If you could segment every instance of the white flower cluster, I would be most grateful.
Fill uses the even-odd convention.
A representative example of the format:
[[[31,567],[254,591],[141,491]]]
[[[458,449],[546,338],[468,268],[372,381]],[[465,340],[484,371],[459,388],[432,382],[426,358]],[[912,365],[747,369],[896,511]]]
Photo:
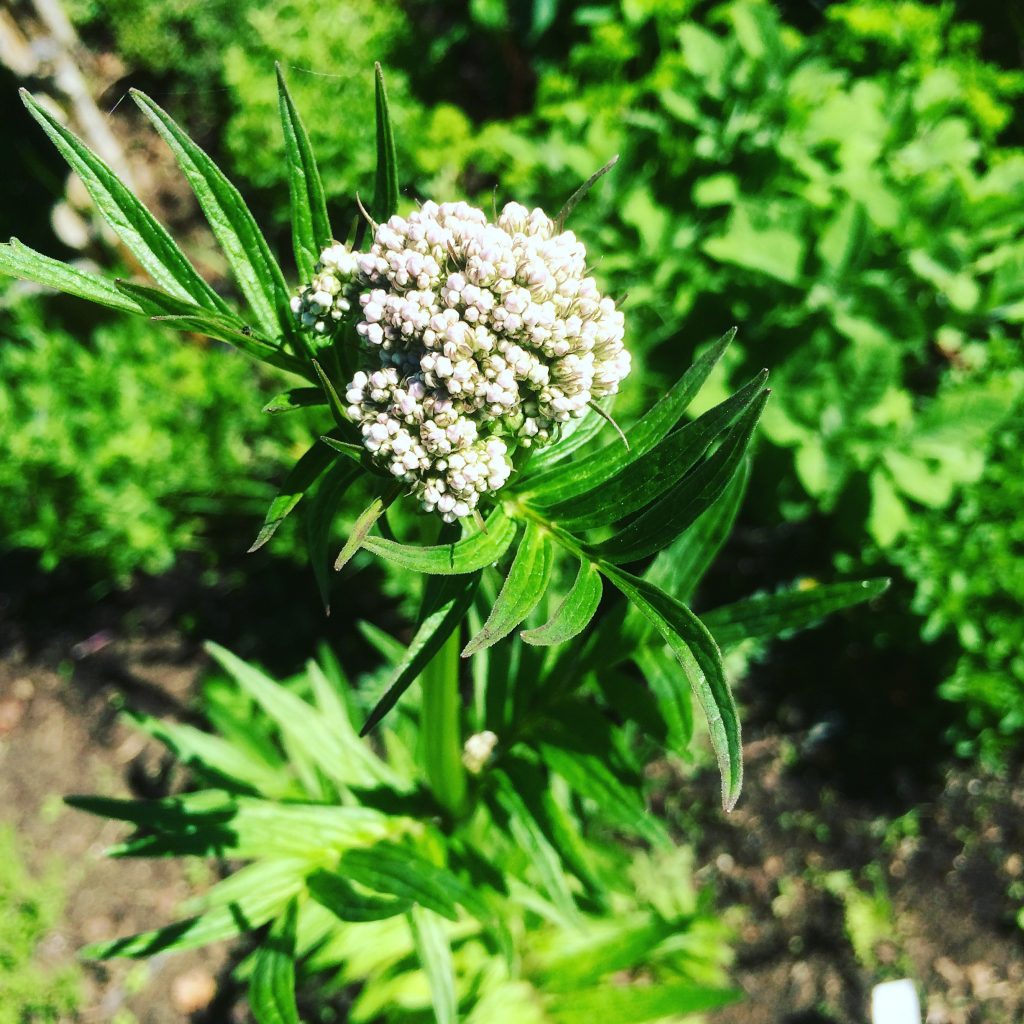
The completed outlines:
[[[369,252],[352,253],[338,245],[324,251],[315,281],[292,304],[303,325],[322,332],[341,319],[357,292],[361,315],[355,327],[366,343],[371,364],[356,374],[347,389],[348,413],[360,427],[367,449],[397,478],[409,483],[425,509],[451,522],[473,511],[481,493],[501,488],[512,471],[507,445],[545,445],[557,437],[559,425],[584,415],[591,401],[614,393],[630,368],[630,357],[623,344],[623,316],[586,273],[586,250],[571,231],[560,232],[544,212],[509,203],[493,225],[480,210],[464,203],[426,204],[407,218],[395,216],[377,228]]]
[[[291,309],[303,327],[311,329],[320,334],[328,334],[336,328],[344,316],[352,307],[352,282],[357,270],[356,255],[343,245],[336,243],[323,251],[317,264],[313,280],[291,299]]]

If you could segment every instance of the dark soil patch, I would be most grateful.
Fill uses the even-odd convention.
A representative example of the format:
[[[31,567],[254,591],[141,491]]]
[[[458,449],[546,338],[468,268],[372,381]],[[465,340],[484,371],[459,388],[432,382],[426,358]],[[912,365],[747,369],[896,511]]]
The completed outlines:
[[[158,860],[109,861],[103,852],[124,836],[124,827],[63,807],[61,798],[74,792],[112,796],[153,795],[164,785],[168,765],[159,749],[119,722],[116,710],[127,698],[133,706],[159,714],[179,714],[188,704],[199,665],[173,635],[139,642],[107,637],[105,652],[89,657],[80,649],[77,663],[68,650],[69,671],[57,672],[41,663],[9,654],[0,664],[0,823],[14,826],[21,854],[32,874],[41,876],[56,863],[67,894],[60,928],[43,944],[44,963],[55,968],[76,959],[78,950],[88,943],[158,927],[179,918],[181,904],[216,880],[210,868],[188,869],[182,863]],[[216,947],[202,951],[154,958],[140,965],[130,961],[85,962],[84,996],[77,1021],[92,1022],[133,1019],[149,1024],[218,1023],[230,1021],[237,993],[227,973],[232,963],[226,949]]]
[[[946,765],[941,783],[900,818],[881,813],[871,801],[844,796],[825,772],[799,762],[799,746],[805,735],[757,740],[746,747],[746,788],[738,808],[728,817],[709,804],[680,808],[681,790],[668,784],[665,811],[697,845],[698,878],[716,890],[721,911],[738,916],[734,977],[748,999],[715,1015],[717,1024],[799,1024],[860,1024],[869,1019],[871,990],[878,982],[909,977],[917,987],[927,1024],[1019,1024],[1024,1018],[1024,934],[1013,919],[1024,902],[1024,771],[985,775],[961,764]],[[686,795],[703,799],[717,783],[710,774],[685,785]],[[867,908],[877,908],[874,927],[862,923]]]

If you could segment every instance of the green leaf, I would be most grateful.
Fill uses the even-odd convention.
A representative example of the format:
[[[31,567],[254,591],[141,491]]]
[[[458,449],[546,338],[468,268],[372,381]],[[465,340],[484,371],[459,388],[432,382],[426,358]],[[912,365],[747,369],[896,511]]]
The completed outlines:
[[[239,193],[203,150],[198,147],[167,113],[143,93],[132,89],[131,95],[173,152],[226,256],[235,278],[254,314],[259,327],[272,338],[281,333],[292,334],[293,326],[283,275],[263,235]]]
[[[273,415],[294,411],[304,408],[326,405],[326,399],[321,389],[314,387],[300,387],[289,389],[280,393],[270,400],[263,408],[263,412]],[[326,442],[331,444],[332,439]]]
[[[666,547],[720,497],[739,468],[768,395],[766,390],[752,404],[730,431],[718,449],[694,471],[674,486],[658,501],[610,538],[592,549],[595,555],[617,564],[629,563],[657,553]]]
[[[390,118],[387,94],[381,65],[378,61],[374,66],[375,76],[377,152],[376,180],[374,198],[371,212],[377,222],[384,222],[397,211],[399,194],[396,148]]]
[[[402,660],[395,666],[383,695],[369,716],[360,733],[363,737],[387,714],[466,616],[480,581],[479,573],[442,578],[431,605],[426,609],[421,623]]]
[[[237,858],[268,857],[314,858],[324,851],[338,851],[379,841],[404,828],[403,818],[391,817],[367,807],[288,802],[240,796],[220,790],[203,790],[157,800],[129,800],[84,796],[67,797],[69,806],[106,818],[130,822],[138,827],[137,833],[108,852],[112,856],[143,856],[150,857],[196,855]]]
[[[332,381],[317,359],[312,359],[311,363],[317,378],[328,400],[329,405],[336,421],[339,425],[346,424],[350,422],[344,405]]]
[[[347,881],[337,874],[326,870],[318,870],[307,878],[307,886],[311,897],[341,920],[348,922],[363,922],[383,920],[406,913],[412,906],[411,900],[406,898],[384,897],[359,892]]]
[[[704,712],[722,778],[723,805],[727,811],[735,806],[742,784],[742,752],[740,726],[734,701],[724,674],[720,652],[710,632],[690,609],[645,581],[610,566],[603,566],[602,571],[651,622],[675,654]]]
[[[232,903],[216,906],[208,912],[162,928],[119,939],[93,944],[82,950],[82,955],[93,960],[115,957],[144,958],[164,952],[192,949],[235,937],[256,929],[277,915],[302,887],[305,862],[275,860],[253,864],[239,870],[228,881],[237,880],[236,887],[245,888]]]
[[[658,821],[649,814],[637,790],[624,785],[600,755],[571,749],[561,744],[540,743],[538,749],[541,758],[553,772],[562,777],[572,790],[581,796],[594,801],[605,818],[630,830],[653,844],[663,844],[666,840],[666,833]]]
[[[457,1024],[457,1004],[455,971],[452,953],[445,928],[436,914],[419,906],[413,906],[408,915],[414,946],[430,987],[432,1003],[437,1024]]]
[[[489,615],[482,628],[467,644],[462,653],[463,659],[492,645],[510,633],[525,619],[540,600],[547,588],[553,567],[554,553],[550,537],[534,521],[529,521],[505,582]]]
[[[578,989],[548,997],[547,1012],[553,1024],[593,1024],[598,1020],[612,1021],[616,1024],[643,1024],[670,1019],[714,1009],[735,1002],[742,997],[741,992],[697,986],[688,982],[674,982],[659,984],[618,984],[610,983],[586,989]]]
[[[307,281],[312,278],[321,253],[331,242],[333,237],[326,206],[325,195],[315,158],[307,133],[287,88],[280,63],[275,63],[278,84],[279,104],[288,170],[291,215],[294,253],[300,279]]]
[[[737,333],[734,327],[724,335],[701,356],[645,416],[625,432],[628,448],[617,440],[573,464],[571,473],[566,473],[564,467],[556,466],[528,481],[523,493],[550,502],[565,500],[589,490],[615,475],[625,466],[654,448],[677,424]]]
[[[258,1024],[300,1024],[295,991],[295,958],[297,903],[293,898],[284,915],[274,925],[257,950],[249,983],[249,1002],[251,1011]]]
[[[341,497],[352,482],[359,474],[359,466],[347,461],[335,460],[319,484],[309,504],[306,519],[307,543],[311,563],[325,611],[330,614],[330,584],[328,548],[331,534],[331,528]]]
[[[165,722],[150,716],[128,711],[127,716],[137,728],[161,742],[176,754],[181,763],[193,769],[236,781],[264,795],[282,798],[296,795],[294,783],[274,765],[216,735],[210,734],[185,723]]]
[[[80,270],[44,255],[23,244],[14,237],[8,243],[0,244],[0,272],[75,296],[112,309],[137,315],[143,311],[135,302],[121,293],[114,282]]]
[[[690,423],[671,433],[646,454],[629,463],[615,476],[595,487],[571,498],[537,506],[545,517],[572,531],[598,528],[622,519],[641,508],[662,494],[684,476],[704,454],[712,442],[754,402],[767,380],[768,372],[763,371],[740,390]]]
[[[669,547],[661,551],[644,574],[644,579],[685,603],[689,602],[697,587],[729,536],[744,497],[749,476],[751,461],[749,457],[744,459],[740,469],[733,477],[722,496],[700,515],[690,527]]]
[[[565,222],[575,208],[587,195],[598,181],[611,170],[618,162],[620,156],[616,155],[578,187],[559,212],[555,220],[556,231],[561,232],[564,228]]]
[[[210,337],[232,345],[251,357],[295,374],[308,377],[308,371],[299,360],[255,335],[246,327],[238,328],[227,325],[218,315],[204,315],[158,316],[151,317],[154,322],[174,330]]]
[[[690,528],[686,530],[668,547],[659,553],[643,575],[645,580],[685,604],[689,603],[698,585],[728,537],[742,502],[749,476],[750,460],[748,456],[722,496],[699,516]],[[604,652],[614,659],[612,663],[627,659],[630,651],[642,645],[654,630],[651,624],[634,606],[629,605],[622,629],[614,639],[617,650]]]
[[[510,546],[517,532],[516,524],[499,505],[492,513],[483,528],[454,543],[425,546],[406,544],[375,536],[366,537],[363,548],[387,558],[403,568],[427,574],[454,575],[474,572],[492,564],[500,558]]]
[[[389,494],[375,497],[357,518],[334,564],[335,571],[340,571],[363,545],[372,527],[397,497],[397,491],[392,490]]]
[[[240,329],[243,325],[242,320],[232,312],[214,312],[205,309],[189,299],[184,299],[156,288],[117,278],[114,283],[118,291],[137,305],[139,309],[151,317],[166,316],[186,316],[205,317],[230,329]]]
[[[665,725],[665,748],[681,757],[686,755],[693,732],[693,715],[690,686],[685,676],[679,672],[674,660],[662,646],[643,646],[634,654],[634,659],[654,695],[659,714]]]
[[[182,298],[189,299],[210,310],[228,311],[228,306],[199,275],[168,233],[119,179],[109,166],[93,153],[75,136],[55,119],[25,90],[21,90],[22,99],[33,118],[38,122],[71,167],[79,176],[105,220],[154,281],[167,291]]]
[[[503,772],[496,772],[497,786],[496,798],[501,808],[508,817],[509,833],[513,842],[528,858],[545,892],[567,921],[578,921],[579,915],[560,855],[548,838],[509,776]]]
[[[326,777],[345,785],[372,786],[380,781],[379,774],[370,768],[361,743],[356,743],[352,736],[347,744],[344,737],[329,727],[323,716],[311,705],[287,688],[225,649],[209,641],[205,649],[261,707],[283,732],[291,736],[314,761]]]
[[[757,595],[707,613],[702,620],[723,650],[734,647],[745,640],[773,638],[784,632],[806,628],[816,623],[834,612],[876,598],[888,588],[890,580],[886,578],[875,578],[861,581],[820,585],[814,582],[775,594]]]
[[[566,642],[581,633],[592,619],[599,606],[603,589],[600,574],[594,565],[587,560],[581,559],[580,566],[575,582],[551,618],[542,626],[521,632],[520,637],[527,643],[539,646],[550,646]]]
[[[461,883],[451,872],[432,863],[410,847],[384,842],[368,848],[354,849],[344,852],[339,863],[339,872],[359,884],[377,892],[388,894],[410,901],[433,911],[450,920],[457,920],[456,904],[468,900],[473,902]]]
[[[318,442],[303,454],[289,472],[278,494],[272,502],[256,539],[249,549],[251,554],[268,542],[284,520],[298,504],[311,486],[316,482],[326,469],[337,461],[329,448]]]

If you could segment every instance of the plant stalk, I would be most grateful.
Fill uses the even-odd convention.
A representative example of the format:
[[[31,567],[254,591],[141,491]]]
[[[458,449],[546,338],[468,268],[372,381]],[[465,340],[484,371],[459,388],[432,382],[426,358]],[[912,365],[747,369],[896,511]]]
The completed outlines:
[[[466,771],[462,761],[462,742],[460,722],[459,674],[461,642],[461,628],[456,628],[422,673],[420,679],[422,691],[421,710],[421,735],[423,763],[428,782],[438,801],[454,815],[459,815],[465,808],[467,797]]]

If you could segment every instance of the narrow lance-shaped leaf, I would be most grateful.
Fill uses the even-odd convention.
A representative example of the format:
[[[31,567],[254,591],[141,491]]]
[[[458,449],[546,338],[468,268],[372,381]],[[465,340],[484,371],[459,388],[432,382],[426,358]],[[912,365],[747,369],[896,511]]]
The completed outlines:
[[[397,916],[408,911],[412,905],[411,899],[376,895],[357,891],[348,881],[337,874],[324,870],[318,870],[308,877],[306,884],[311,897],[341,920],[348,922],[363,922],[383,920]]]
[[[75,296],[112,309],[137,315],[143,311],[136,302],[121,293],[114,282],[80,270],[60,261],[47,257],[25,245],[15,238],[11,238],[9,243],[0,244],[0,272]]]
[[[768,391],[762,393],[730,431],[718,449],[690,475],[685,477],[653,505],[607,540],[593,548],[594,555],[617,564],[633,562],[658,552],[665,548],[719,498],[740,466],[758,420],[768,396]]]
[[[377,521],[394,501],[398,494],[398,490],[394,488],[382,496],[376,496],[357,518],[342,549],[336,559],[334,565],[335,571],[340,571],[362,546],[369,532]]]
[[[409,847],[386,842],[366,848],[346,851],[339,860],[339,873],[369,889],[408,900],[433,911],[450,920],[457,920],[456,904],[468,898],[459,880],[446,869],[437,866]]]
[[[250,1008],[258,1024],[300,1024],[295,991],[295,960],[297,901],[293,899],[282,917],[277,920],[256,952],[249,988]]]
[[[722,649],[731,648],[745,640],[775,637],[784,632],[806,628],[836,611],[853,606],[878,596],[889,587],[889,578],[876,578],[861,581],[820,585],[816,582],[774,594],[757,595],[707,613],[703,621]]]
[[[612,169],[619,160],[619,156],[615,155],[603,166],[586,180],[572,195],[559,212],[555,220],[557,232],[563,230],[567,219],[575,208],[587,195],[598,181]]]
[[[259,327],[273,338],[281,331],[289,335],[294,333],[283,275],[264,237],[238,191],[203,150],[194,143],[169,114],[143,93],[133,90],[131,95],[173,152],[230,264],[234,276],[253,311]]]
[[[710,632],[691,610],[648,583],[606,564],[601,569],[614,584],[648,619],[672,649],[684,671],[705,715],[722,778],[723,807],[731,811],[738,799],[742,783],[742,754],[740,726],[735,704],[724,674],[720,652]]]
[[[395,666],[384,694],[374,708],[359,735],[366,735],[395,704],[466,616],[480,580],[480,573],[441,578],[431,605],[426,610],[420,625],[401,662]]]
[[[321,389],[314,387],[299,387],[289,389],[278,394],[263,407],[263,412],[273,415],[294,411],[304,408],[326,405],[327,401]]]
[[[81,951],[83,956],[94,959],[117,957],[141,958],[155,955],[160,952],[192,949],[235,937],[260,927],[279,913],[302,887],[307,862],[303,860],[274,860],[252,864],[241,869],[227,880],[235,882],[235,889],[244,889],[231,903],[214,905],[208,912],[162,928],[119,939],[93,944]]]
[[[527,643],[539,646],[549,646],[566,642],[581,633],[591,621],[599,606],[603,590],[600,573],[589,560],[581,559],[579,571],[572,587],[560,604],[550,620],[541,626],[521,633],[521,639]]]
[[[693,719],[691,689],[685,675],[679,672],[677,664],[661,644],[643,646],[636,652],[634,659],[653,693],[659,714],[665,726],[665,748],[681,757],[686,754],[693,732]]]
[[[498,506],[491,515],[483,528],[454,543],[422,546],[402,543],[374,536],[367,537],[362,545],[368,550],[387,558],[403,568],[428,574],[455,575],[473,572],[492,564],[500,558],[510,546],[517,532],[516,523],[506,515],[502,508]]]
[[[613,1021],[617,1024],[652,1024],[656,1021],[680,1019],[682,1015],[700,1013],[733,1003],[742,998],[742,992],[713,988],[688,982],[629,984],[608,983],[590,988],[573,990],[549,996],[546,1001],[546,1017],[554,1024],[592,1024],[596,1020]]]
[[[377,131],[377,156],[376,179],[372,213],[376,221],[381,222],[385,221],[397,211],[399,191],[396,149],[390,118],[388,99],[381,66],[379,62],[375,64],[376,125]]]
[[[307,538],[310,559],[326,614],[330,613],[329,595],[331,579],[329,572],[328,548],[331,535],[331,528],[341,497],[350,484],[359,474],[359,466],[348,461],[336,460],[323,478],[309,504],[306,519]]]
[[[232,312],[208,311],[190,299],[185,299],[151,287],[118,278],[113,284],[120,293],[131,300],[145,313],[151,317],[169,316],[174,317],[193,317],[206,318],[209,322],[221,325],[226,329],[240,330],[244,325],[242,320]]]
[[[413,906],[408,914],[415,949],[429,984],[432,1003],[437,1024],[457,1024],[457,1004],[455,971],[451,948],[445,928],[436,914],[419,906]]]
[[[671,433],[649,452],[627,465],[614,477],[579,496],[539,507],[545,516],[572,531],[598,528],[622,519],[657,498],[684,476],[704,454],[715,439],[755,401],[767,378],[767,371],[762,371],[742,389],[692,422]]]
[[[507,816],[511,839],[528,857],[540,882],[548,896],[567,921],[578,922],[579,916],[566,872],[558,852],[549,840],[520,793],[516,789],[509,776],[501,772],[495,772],[496,787],[495,798]]]
[[[316,708],[291,691],[230,652],[210,642],[205,646],[210,654],[261,707],[285,734],[290,734],[325,776],[345,785],[369,786],[383,777],[394,787],[395,783],[387,772],[382,772],[352,734],[331,728]]]
[[[317,442],[301,456],[289,472],[278,494],[272,502],[256,539],[249,549],[249,553],[254,552],[267,543],[285,519],[298,504],[308,490],[332,463],[336,462],[335,456],[326,445]]]
[[[288,90],[280,63],[276,64],[280,112],[288,171],[293,243],[296,265],[301,279],[308,282],[312,277],[321,252],[329,245],[333,237],[326,206],[325,194],[313,151],[307,133]]]
[[[104,219],[155,282],[171,293],[194,301],[208,309],[228,311],[227,305],[200,276],[167,232],[120,180],[110,167],[91,151],[72,133],[55,119],[25,90],[20,91],[26,107],[82,181]]]
[[[720,498],[701,514],[671,545],[660,552],[642,576],[645,580],[685,604],[689,603],[698,585],[728,537],[743,499],[750,470],[750,459],[748,455]],[[646,644],[654,628],[635,606],[627,604],[624,623],[614,636],[614,651],[610,637],[604,651],[599,652],[599,661],[607,658],[612,665],[627,660],[632,652]]]
[[[626,465],[649,451],[674,428],[735,336],[736,331],[734,327],[703,354],[641,420],[625,431],[628,449],[617,440],[573,464],[572,474],[566,474],[563,467],[556,466],[527,481],[524,492],[547,501],[563,500],[584,492],[616,474]]]
[[[533,522],[529,521],[505,582],[490,613],[481,630],[471,639],[462,652],[464,658],[492,645],[510,633],[525,619],[540,600],[547,588],[553,566],[554,552],[549,535]]]
[[[308,379],[309,373],[304,364],[293,356],[256,336],[246,327],[238,328],[227,326],[218,315],[183,315],[155,316],[151,319],[162,326],[188,333],[193,333],[222,341],[237,348],[251,357]]]

